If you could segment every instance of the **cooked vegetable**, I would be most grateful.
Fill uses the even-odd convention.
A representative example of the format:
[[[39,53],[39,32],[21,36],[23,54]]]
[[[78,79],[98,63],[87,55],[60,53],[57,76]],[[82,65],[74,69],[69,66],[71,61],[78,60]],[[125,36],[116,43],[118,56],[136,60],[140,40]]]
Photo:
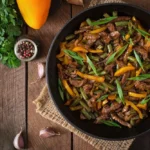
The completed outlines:
[[[150,96],[150,62],[149,58],[150,52],[150,41],[149,43],[150,34],[146,31],[135,17],[132,18],[127,16],[118,16],[117,12],[113,12],[113,17],[106,13],[102,16],[106,17],[98,20],[85,19],[87,20],[82,22],[78,30],[74,32],[75,36],[65,38],[65,42],[61,42],[60,47],[60,53],[56,56],[59,61],[57,65],[59,78],[60,78],[64,86],[59,86],[60,96],[64,97],[65,105],[69,107],[71,111],[76,111],[80,112],[80,118],[83,120],[90,120],[97,124],[104,124],[108,126],[112,126],[121,128],[123,126],[130,128],[136,125],[148,116]]]
[[[34,29],[40,29],[46,21],[49,13],[49,11],[51,4],[51,0],[47,0],[43,1],[39,0],[17,0],[17,3],[20,11],[25,21],[28,25]]]

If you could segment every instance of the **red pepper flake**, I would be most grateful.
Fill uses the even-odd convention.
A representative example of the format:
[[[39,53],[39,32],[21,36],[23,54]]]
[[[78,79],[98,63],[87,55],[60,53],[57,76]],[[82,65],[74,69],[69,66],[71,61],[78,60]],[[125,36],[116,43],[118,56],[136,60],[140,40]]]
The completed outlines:
[[[18,53],[20,58],[22,59],[26,59],[30,58],[34,55],[35,51],[35,48],[33,44],[29,41],[22,41],[19,45],[18,43],[18,48],[17,53]]]

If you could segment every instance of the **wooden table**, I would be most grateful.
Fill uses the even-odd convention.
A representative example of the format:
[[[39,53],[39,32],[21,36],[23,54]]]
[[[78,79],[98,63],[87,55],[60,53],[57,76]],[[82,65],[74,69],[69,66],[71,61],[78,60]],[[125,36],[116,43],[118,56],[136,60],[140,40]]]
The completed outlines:
[[[13,150],[13,146],[12,142],[14,137],[21,127],[24,129],[24,133],[23,133],[26,145],[26,149],[31,150],[88,150],[94,150],[94,148],[88,144],[72,133],[53,123],[43,118],[38,114],[36,114],[34,105],[32,102],[39,94],[39,93],[45,84],[45,78],[34,84],[30,84],[37,79],[37,62],[45,61],[51,42],[56,34],[62,27],[70,18],[84,9],[89,5],[90,0],[85,0],[85,8],[78,6],[71,5],[63,2],[60,8],[52,15],[48,19],[45,25],[39,30],[34,30],[26,26],[26,33],[35,37],[39,40],[41,44],[40,51],[41,55],[37,60],[27,63],[22,63],[22,66],[17,69],[10,69],[5,66],[0,65],[0,150]],[[150,150],[150,133],[149,133],[141,137],[137,138],[131,147],[131,150]],[[49,139],[43,139],[39,138],[39,131],[41,128],[52,125],[57,129],[57,130],[61,132],[61,136],[57,136]],[[137,4],[142,5],[143,3],[147,3],[147,7],[150,11],[150,1],[146,0],[136,0]],[[135,0],[133,0],[129,2],[135,2]]]

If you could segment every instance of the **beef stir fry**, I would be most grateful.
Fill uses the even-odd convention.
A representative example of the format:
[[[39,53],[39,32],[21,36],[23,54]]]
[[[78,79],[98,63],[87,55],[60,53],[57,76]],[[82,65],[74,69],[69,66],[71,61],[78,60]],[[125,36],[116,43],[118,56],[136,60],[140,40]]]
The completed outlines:
[[[125,126],[129,128],[133,127],[143,119],[147,117],[150,109],[150,37],[150,33],[144,29],[140,22],[135,17],[123,16],[118,16],[117,12],[114,11],[111,16],[105,12],[104,17],[96,21],[89,19],[81,23],[79,29],[72,34],[67,36],[64,41],[60,44],[60,53],[56,56],[59,61],[57,65],[59,77],[58,82],[59,86],[59,90],[62,100],[64,100],[65,105],[69,107],[71,111],[80,111],[80,119],[85,119],[90,120],[97,124],[104,124],[110,126],[120,127]]]

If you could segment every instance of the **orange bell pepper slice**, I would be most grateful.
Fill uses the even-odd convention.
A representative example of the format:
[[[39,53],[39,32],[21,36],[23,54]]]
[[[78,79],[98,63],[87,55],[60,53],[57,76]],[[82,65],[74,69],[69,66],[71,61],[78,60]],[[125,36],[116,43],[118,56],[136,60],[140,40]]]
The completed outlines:
[[[62,82],[64,86],[67,91],[72,97],[76,97],[75,93],[73,91],[67,82],[67,80],[63,79]]]
[[[139,76],[142,71],[142,68],[140,68],[140,69],[136,71],[136,76]]]
[[[95,49],[97,50],[89,49],[88,52],[93,53],[103,53],[103,50]]]
[[[139,108],[132,102],[127,100],[125,100],[125,102],[127,106],[131,106],[136,112],[137,110],[137,112],[139,115],[140,119],[143,119],[143,115]]]
[[[74,52],[83,52],[87,53],[88,52],[85,48],[81,47],[77,47],[79,46],[75,47],[72,49]]]
[[[147,104],[142,104],[138,103],[137,106],[137,107],[142,109],[147,110]]]
[[[56,57],[59,58],[63,57],[65,53],[64,54],[63,50],[66,49],[66,42],[62,42],[61,44],[60,42],[60,52],[57,56],[56,54]]]
[[[107,27],[105,26],[103,27],[101,27],[92,31],[91,31],[88,33],[94,34],[99,33],[107,29]]]
[[[101,109],[102,105],[102,101],[98,102],[97,103],[97,110]]]
[[[135,70],[135,67],[131,65],[130,65],[123,67],[116,71],[114,75],[114,76],[118,76],[122,75],[127,72],[130,71]]]
[[[146,91],[145,93],[142,93],[138,94],[140,93],[128,92],[128,95],[133,97],[140,98],[145,98],[147,95]]]
[[[83,74],[82,72],[78,71],[76,71],[76,74],[81,77],[86,79],[93,80],[99,82],[104,82],[105,78],[102,76],[103,77],[89,75],[87,74]]]
[[[113,94],[108,96],[108,100],[115,100],[116,98],[116,94]]]

